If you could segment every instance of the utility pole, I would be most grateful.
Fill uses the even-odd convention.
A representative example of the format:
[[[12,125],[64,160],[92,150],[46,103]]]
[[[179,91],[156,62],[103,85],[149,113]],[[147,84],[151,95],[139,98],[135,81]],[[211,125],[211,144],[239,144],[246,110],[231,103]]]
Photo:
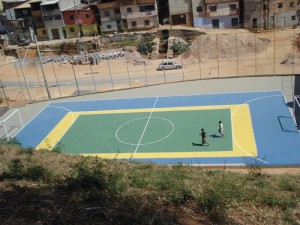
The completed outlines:
[[[34,39],[35,39],[36,46],[38,53],[40,64],[42,72],[43,80],[44,80],[45,86],[48,96],[49,99],[51,99],[51,96],[49,90],[48,85],[45,74],[43,67],[41,56],[40,51],[39,49],[37,40],[36,35],[34,35]]]

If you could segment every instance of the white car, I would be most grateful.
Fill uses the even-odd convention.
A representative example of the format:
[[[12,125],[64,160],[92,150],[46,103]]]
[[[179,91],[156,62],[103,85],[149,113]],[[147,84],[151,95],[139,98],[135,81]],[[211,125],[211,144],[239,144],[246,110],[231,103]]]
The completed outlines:
[[[182,65],[178,63],[171,61],[168,61],[160,63],[158,68],[157,69],[157,70],[161,70],[174,69],[181,69],[182,67]]]

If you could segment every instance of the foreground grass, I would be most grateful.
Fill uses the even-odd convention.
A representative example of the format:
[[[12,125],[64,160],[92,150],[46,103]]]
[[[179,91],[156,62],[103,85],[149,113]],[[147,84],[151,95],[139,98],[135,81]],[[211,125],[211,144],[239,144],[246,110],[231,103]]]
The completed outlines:
[[[151,224],[160,225],[183,224],[189,225],[200,224],[300,224],[300,209],[299,205],[300,193],[300,175],[265,175],[261,169],[248,169],[246,173],[236,173],[230,172],[223,168],[219,170],[209,170],[198,167],[179,165],[167,166],[148,163],[138,163],[116,160],[105,160],[94,158],[67,155],[60,153],[45,151],[35,151],[14,145],[0,144],[0,224],[105,224],[136,225]]]

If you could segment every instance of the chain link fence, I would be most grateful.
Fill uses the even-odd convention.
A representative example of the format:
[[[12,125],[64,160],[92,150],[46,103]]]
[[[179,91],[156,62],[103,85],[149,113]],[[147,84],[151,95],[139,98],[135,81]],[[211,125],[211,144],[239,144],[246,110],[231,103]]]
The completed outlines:
[[[130,58],[128,51],[124,51],[124,56],[108,59],[101,59],[98,64],[94,63],[88,63],[77,65],[61,61],[47,60],[41,64],[38,57],[32,58],[20,58],[16,62],[0,65],[0,102],[10,107],[17,107],[30,103],[53,99],[119,90],[143,87],[175,82],[221,78],[229,78],[249,76],[289,75],[300,73],[300,56],[297,42],[298,36],[297,30],[288,29],[258,33],[245,32],[230,34],[219,34],[201,35],[194,37],[187,52],[178,55],[172,59],[158,59],[146,60],[138,63]],[[175,61],[183,65],[181,69],[158,71],[157,68],[160,63],[169,60]]]

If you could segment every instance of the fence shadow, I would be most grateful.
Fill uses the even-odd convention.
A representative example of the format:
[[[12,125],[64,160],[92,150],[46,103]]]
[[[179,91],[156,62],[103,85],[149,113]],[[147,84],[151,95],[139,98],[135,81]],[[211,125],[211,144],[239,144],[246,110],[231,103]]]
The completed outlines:
[[[279,116],[277,118],[281,128],[283,132],[287,132],[298,133],[296,124],[295,123],[294,119],[293,117]],[[291,124],[294,124],[294,126],[291,126]]]

